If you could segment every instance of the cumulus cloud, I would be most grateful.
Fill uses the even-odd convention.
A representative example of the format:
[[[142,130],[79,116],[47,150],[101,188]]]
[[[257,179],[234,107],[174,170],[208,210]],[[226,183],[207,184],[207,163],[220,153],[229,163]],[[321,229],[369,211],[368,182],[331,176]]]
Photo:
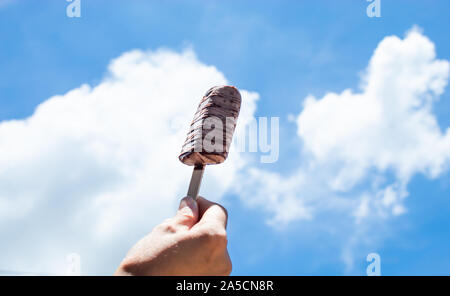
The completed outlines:
[[[147,232],[157,223],[173,214],[179,199],[185,195],[192,169],[180,163],[177,157],[200,98],[210,86],[227,84],[227,80],[220,71],[199,61],[191,49],[178,54],[167,50],[148,52],[136,50],[124,54],[110,63],[106,77],[96,86],[83,85],[65,94],[52,97],[40,104],[32,116],[26,119],[0,122],[0,238],[2,245],[0,260],[3,269],[64,273],[66,267],[65,256],[73,251],[79,253],[82,260],[82,270],[86,273],[112,273],[130,245]],[[219,199],[228,189],[236,173],[247,162],[239,153],[231,153],[229,159],[218,168],[213,166],[208,167],[201,193]],[[259,94],[242,91],[243,105],[236,133],[241,133],[246,122],[251,122]]]
[[[384,218],[402,214],[408,210],[403,201],[408,195],[407,186],[412,176],[420,173],[433,179],[449,168],[450,156],[450,129],[441,130],[432,108],[447,85],[449,73],[449,61],[437,59],[434,44],[416,28],[407,33],[404,39],[394,36],[384,38],[376,49],[363,76],[360,90],[347,89],[340,93],[327,93],[323,98],[307,97],[304,101],[302,110],[296,117],[298,136],[302,142],[301,155],[304,160],[303,166],[294,174],[287,176],[261,170],[251,172],[250,188],[258,188],[245,193],[244,201],[251,205],[265,208],[273,214],[275,220],[288,223],[294,220],[311,219],[324,216],[328,213],[340,212],[342,217],[353,216],[353,223],[359,224],[369,218]],[[266,180],[277,180],[274,185]]]
[[[201,63],[190,49],[181,53],[164,50],[148,52],[136,50],[124,54],[111,62],[106,77],[95,87],[85,85],[43,102],[29,119],[0,122],[0,238],[3,244],[0,260],[4,269],[27,270],[64,274],[66,255],[74,251],[81,255],[84,273],[111,273],[129,246],[165,217],[172,215],[178,201],[186,192],[191,170],[179,162],[177,157],[199,99],[211,85],[227,84],[226,78],[217,68]],[[411,30],[403,40],[395,36],[385,37],[375,50],[363,77],[360,90],[347,89],[340,93],[329,93],[320,99],[310,96],[305,99],[301,113],[291,117],[298,126],[297,134],[302,144],[300,157],[304,160],[301,167],[289,176],[255,167],[243,154],[231,153],[229,159],[219,167],[208,167],[201,194],[219,198],[229,191],[232,183],[236,185],[233,189],[247,206],[262,209],[268,213],[268,223],[275,227],[283,227],[297,220],[314,221],[312,226],[343,238],[350,236],[341,258],[351,266],[353,248],[365,234],[369,222],[376,218],[387,218],[407,212],[405,198],[409,195],[407,187],[412,176],[421,173],[433,179],[448,169],[450,157],[450,129],[442,131],[431,108],[447,86],[450,62],[437,59],[433,43],[419,31]],[[241,138],[246,124],[252,122],[259,94],[242,90],[243,103],[236,133]]]
[[[404,40],[394,36],[385,38],[379,45],[372,58],[368,67],[361,93],[355,93],[351,90],[346,90],[340,94],[330,93],[318,100],[311,96],[305,100],[304,109],[297,118],[298,134],[305,144],[305,148],[310,151],[316,160],[323,163],[338,162],[345,165],[340,168],[336,179],[332,180],[332,186],[336,189],[346,190],[365,177],[370,167],[382,172],[392,168],[399,179],[406,181],[415,173],[421,172],[433,177],[441,173],[450,155],[450,132],[442,133],[432,112],[432,104],[443,92],[448,80],[449,61],[437,60],[433,43],[416,31],[411,31]]]
[[[414,174],[421,173],[433,178],[439,175],[447,168],[450,157],[450,129],[442,132],[432,111],[432,105],[444,91],[449,76],[449,61],[436,59],[434,44],[417,30],[411,30],[403,40],[395,36],[386,37],[378,46],[371,59],[362,83],[362,92],[355,92],[349,89],[339,94],[329,93],[319,100],[311,96],[305,100],[303,110],[297,118],[298,134],[303,141],[305,150],[320,165],[333,165],[333,173],[328,185],[334,191],[349,191],[366,178],[374,178],[375,183],[379,176],[388,172],[393,172],[395,182],[379,192],[382,205],[391,207],[393,215],[404,212],[400,201],[407,195],[405,186]]]

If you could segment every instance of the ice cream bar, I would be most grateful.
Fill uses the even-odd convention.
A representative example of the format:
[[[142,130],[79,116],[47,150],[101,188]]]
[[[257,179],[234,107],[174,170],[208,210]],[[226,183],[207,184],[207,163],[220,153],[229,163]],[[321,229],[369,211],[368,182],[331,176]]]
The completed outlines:
[[[218,164],[224,162],[227,157],[237,118],[239,114],[241,102],[241,97],[239,92],[235,87],[229,86],[217,86],[208,90],[202,99],[194,116],[191,126],[179,157],[180,161],[187,165],[195,165]]]
[[[188,195],[194,198],[197,196],[205,165],[212,164],[220,164],[226,160],[240,110],[241,102],[241,96],[238,90],[232,86],[218,86],[210,88],[202,99],[195,114],[186,139],[179,157],[180,161],[187,165],[195,166]]]

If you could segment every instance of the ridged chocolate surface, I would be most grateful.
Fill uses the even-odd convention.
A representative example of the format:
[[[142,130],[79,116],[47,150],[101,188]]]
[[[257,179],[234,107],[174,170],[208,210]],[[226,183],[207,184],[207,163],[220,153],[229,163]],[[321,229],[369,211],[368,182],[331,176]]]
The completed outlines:
[[[187,165],[195,165],[218,164],[224,162],[227,157],[240,109],[241,103],[241,96],[238,90],[232,86],[217,86],[208,90],[202,99],[195,114],[185,142],[182,147],[182,150],[179,156],[180,161]]]

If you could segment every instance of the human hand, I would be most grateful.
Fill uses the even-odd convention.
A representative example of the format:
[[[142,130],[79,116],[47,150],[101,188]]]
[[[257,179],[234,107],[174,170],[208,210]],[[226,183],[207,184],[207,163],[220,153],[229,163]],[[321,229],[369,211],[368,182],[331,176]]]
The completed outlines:
[[[177,214],[172,218],[166,220],[154,228],[152,232],[138,242],[129,252],[116,271],[114,275],[206,275],[229,275],[232,267],[230,258],[227,249],[227,237],[226,233],[227,213],[223,207],[198,196],[196,201],[189,197],[185,197],[181,201]]]

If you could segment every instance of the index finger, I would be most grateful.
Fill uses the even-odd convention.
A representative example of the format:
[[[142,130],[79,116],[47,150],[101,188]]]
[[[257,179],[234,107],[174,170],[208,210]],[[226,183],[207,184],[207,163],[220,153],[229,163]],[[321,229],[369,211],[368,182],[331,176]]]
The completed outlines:
[[[208,223],[217,224],[225,228],[226,228],[227,224],[228,215],[226,209],[222,206],[218,204],[205,199],[204,197],[197,197],[197,202],[199,209],[199,216],[200,218],[198,223]]]

